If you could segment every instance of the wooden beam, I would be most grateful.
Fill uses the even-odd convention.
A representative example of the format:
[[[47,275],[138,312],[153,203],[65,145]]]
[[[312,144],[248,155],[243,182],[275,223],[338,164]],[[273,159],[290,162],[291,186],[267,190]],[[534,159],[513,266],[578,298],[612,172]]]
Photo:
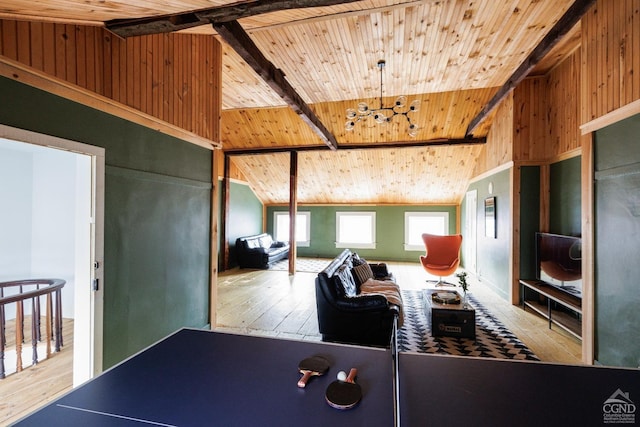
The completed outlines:
[[[354,2],[363,0],[254,0],[234,3],[227,5],[179,13],[141,18],[112,20],[105,23],[106,29],[121,37],[127,37],[172,32],[207,24],[229,22],[256,15],[284,10],[329,6]]]
[[[404,148],[446,145],[474,145],[486,143],[486,137],[469,137],[471,138],[436,139],[430,140],[372,144],[366,143],[341,144],[337,147],[341,150],[358,149],[372,150],[377,149]],[[307,145],[305,146],[291,146],[255,148],[231,149],[224,150],[226,155],[250,155],[257,154],[278,153],[294,151],[302,152],[303,151],[323,151],[328,148],[323,145]]]
[[[474,131],[489,115],[500,103],[529,73],[544,57],[575,25],[597,0],[576,0],[558,21],[509,78],[505,84],[499,89],[491,100],[486,104],[475,118],[470,123],[466,132],[466,136],[472,136]]]
[[[212,25],[225,42],[239,54],[256,72],[311,128],[324,142],[330,149],[336,150],[338,145],[335,138],[286,79],[284,73],[273,65],[262,53],[237,21],[231,21]]]

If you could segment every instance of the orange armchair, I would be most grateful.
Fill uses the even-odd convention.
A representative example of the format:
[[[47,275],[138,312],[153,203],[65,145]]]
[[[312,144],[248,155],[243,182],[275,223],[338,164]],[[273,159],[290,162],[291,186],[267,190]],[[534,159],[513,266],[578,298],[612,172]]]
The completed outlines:
[[[425,255],[419,257],[423,267],[427,272],[440,278],[435,286],[442,286],[448,284],[441,279],[445,276],[448,276],[454,273],[458,267],[460,262],[460,251],[462,240],[462,235],[451,235],[445,236],[435,235],[424,233],[422,236],[426,251]]]

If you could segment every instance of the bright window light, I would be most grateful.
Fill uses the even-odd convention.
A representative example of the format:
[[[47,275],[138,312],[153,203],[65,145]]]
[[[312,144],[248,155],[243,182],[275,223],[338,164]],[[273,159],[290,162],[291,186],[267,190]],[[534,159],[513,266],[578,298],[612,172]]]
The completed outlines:
[[[375,249],[376,245],[375,233],[376,221],[376,217],[375,212],[336,212],[336,248],[360,248]]]
[[[297,212],[296,217],[296,245],[300,247],[306,247],[310,246],[310,212]],[[289,241],[289,213],[284,211],[276,211],[274,214],[274,238],[279,241]]]
[[[405,212],[405,250],[413,251],[418,250],[424,250],[424,244],[421,236],[424,233],[439,235],[447,235],[449,228],[449,214],[446,212]]]

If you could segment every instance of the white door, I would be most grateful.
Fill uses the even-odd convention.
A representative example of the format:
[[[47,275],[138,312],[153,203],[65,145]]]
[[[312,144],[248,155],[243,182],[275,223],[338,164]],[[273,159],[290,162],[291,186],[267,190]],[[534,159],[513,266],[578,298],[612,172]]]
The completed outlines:
[[[68,281],[63,290],[63,317],[72,317],[74,321],[73,343],[74,351],[74,369],[73,386],[83,383],[102,370],[102,355],[103,275],[102,271],[103,243],[104,177],[104,149],[75,142],[0,125],[0,149],[10,150],[18,147],[31,155],[34,172],[32,176],[36,187],[21,186],[16,197],[33,197],[34,216],[48,217],[52,215],[65,216],[75,219],[69,228],[70,237],[65,240],[65,256],[64,267],[60,267],[59,258],[52,264],[47,265],[52,256],[43,255],[36,249],[29,251],[34,265],[29,271],[23,268],[8,273],[18,275],[30,274],[39,276],[53,274]],[[38,247],[50,240],[56,240],[56,230],[46,230],[47,223],[31,219],[31,234],[39,236],[33,247]],[[41,171],[54,171],[63,164],[65,177],[61,179],[62,185],[47,187],[48,181],[58,177],[54,174],[42,176]],[[47,208],[63,197],[65,203],[59,203],[54,212]],[[37,185],[38,181],[44,183],[44,189]],[[65,305],[65,292],[70,302]],[[25,191],[33,191],[31,196],[25,195]],[[12,194],[8,187],[8,195]]]
[[[466,232],[464,238],[464,266],[466,270],[474,274],[477,273],[477,196],[477,190],[473,190],[466,193],[465,200],[466,211],[465,220],[465,226]]]

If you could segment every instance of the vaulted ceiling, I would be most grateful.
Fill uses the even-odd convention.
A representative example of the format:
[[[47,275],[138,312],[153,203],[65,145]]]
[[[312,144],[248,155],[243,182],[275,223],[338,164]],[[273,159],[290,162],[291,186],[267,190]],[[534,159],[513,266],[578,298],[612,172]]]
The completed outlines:
[[[461,201],[483,145],[479,144],[491,128],[491,113],[470,132],[468,127],[496,93],[507,82],[573,4],[573,0],[403,0],[363,0],[316,8],[296,8],[238,18],[239,24],[268,62],[283,73],[288,83],[337,142],[338,150],[332,150],[238,53],[223,40],[223,104],[221,141],[225,152],[240,154],[231,158],[264,203],[287,203],[289,196],[289,155],[281,148],[300,149],[298,163],[298,203],[341,203],[456,204]],[[0,18],[44,20],[106,26],[125,20],[153,17],[233,6],[258,7],[264,1],[186,0],[84,0],[60,0],[41,2],[26,0],[0,0]],[[407,133],[406,120],[398,116],[390,123],[379,125],[370,118],[355,125],[354,131],[345,130],[346,110],[364,101],[377,108],[380,94],[380,72],[376,63],[382,59],[387,62],[383,72],[383,104],[388,105],[400,94],[420,101],[419,111],[409,114],[420,129],[414,138]],[[579,23],[560,40],[528,74],[545,74],[580,43]],[[212,25],[196,25],[180,31],[210,34],[220,37]],[[295,6],[305,2],[280,1]]]

